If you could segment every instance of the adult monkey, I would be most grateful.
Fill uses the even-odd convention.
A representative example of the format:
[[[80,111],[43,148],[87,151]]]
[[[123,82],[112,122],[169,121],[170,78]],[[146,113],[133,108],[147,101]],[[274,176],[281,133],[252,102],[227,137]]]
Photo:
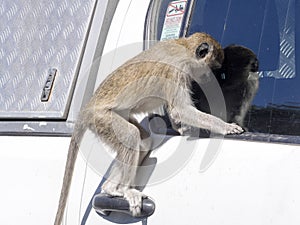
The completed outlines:
[[[69,148],[62,189],[55,221],[55,225],[61,224],[69,191],[76,158],[81,140],[86,130],[89,129],[116,153],[116,161],[107,180],[102,187],[103,191],[111,195],[124,197],[128,202],[133,216],[138,216],[141,211],[142,198],[147,196],[133,187],[137,168],[150,150],[151,146],[149,135],[137,122],[133,115],[150,112],[160,106],[164,106],[173,120],[205,129],[221,134],[237,134],[243,132],[242,128],[235,124],[229,124],[214,116],[201,112],[194,107],[190,94],[191,82],[195,81],[199,83],[208,82],[213,75],[210,70],[219,68],[223,61],[224,55],[220,44],[209,35],[204,33],[196,33],[189,37],[160,42],[128,61],[108,76],[99,87],[90,101],[82,111],[76,124]]]

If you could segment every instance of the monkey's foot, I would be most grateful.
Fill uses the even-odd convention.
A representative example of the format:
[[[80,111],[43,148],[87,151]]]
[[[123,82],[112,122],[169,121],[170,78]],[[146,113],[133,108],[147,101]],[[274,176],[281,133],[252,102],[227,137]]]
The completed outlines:
[[[239,134],[244,132],[244,129],[238,125],[234,123],[230,123],[232,124],[227,124],[226,133],[227,134]]]
[[[120,190],[118,189],[116,185],[110,182],[105,182],[102,187],[102,192],[112,196],[121,197],[125,196],[124,195],[124,193]]]
[[[109,195],[113,197],[123,197],[128,202],[129,206],[129,212],[130,210],[132,216],[136,217],[140,217],[142,208],[143,198],[149,198],[145,194],[133,188],[123,187],[118,186],[111,182],[108,181],[103,184],[102,188],[102,192],[104,195],[104,193]]]
[[[143,198],[147,198],[147,196],[141,192],[135,189],[131,188],[131,189],[124,190],[124,198],[128,201],[130,208],[130,210],[133,216],[136,217],[140,215],[141,214],[142,206],[142,202]]]
[[[186,125],[181,125],[181,127],[176,130],[180,133],[180,135],[190,134],[192,132],[192,128],[190,126]]]

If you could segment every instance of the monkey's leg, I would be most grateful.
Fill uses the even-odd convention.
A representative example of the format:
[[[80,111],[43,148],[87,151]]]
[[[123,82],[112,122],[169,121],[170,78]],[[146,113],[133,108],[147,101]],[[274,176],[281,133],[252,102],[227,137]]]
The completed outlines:
[[[94,132],[99,135],[100,139],[114,151],[117,153],[116,158],[109,175],[102,187],[102,190],[106,193],[115,196],[121,196],[128,200],[132,214],[135,216],[141,213],[142,198],[146,196],[141,192],[133,188],[137,170],[140,163],[146,155],[147,151],[143,148],[149,147],[142,141],[142,134],[139,127],[129,122],[115,112],[108,110],[107,111],[97,112],[94,115]]]
[[[240,116],[236,119],[241,121],[241,126],[243,126],[244,119],[251,106],[253,100],[255,96],[259,86],[259,84],[258,77],[257,79],[249,80],[248,81],[248,85],[245,91],[245,100],[244,100],[240,110]]]
[[[141,141],[140,144],[140,150],[139,161],[138,165],[141,165],[146,156],[148,155],[151,149],[152,145],[152,140],[148,131],[147,131],[139,124],[135,118],[131,117],[129,120],[129,122],[136,126],[139,129]]]

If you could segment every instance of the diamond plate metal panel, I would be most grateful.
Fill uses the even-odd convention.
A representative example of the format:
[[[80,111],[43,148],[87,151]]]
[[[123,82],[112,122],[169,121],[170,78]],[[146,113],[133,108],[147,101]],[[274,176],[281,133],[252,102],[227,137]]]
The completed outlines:
[[[275,0],[279,19],[280,35],[280,51],[279,70],[275,71],[270,71],[266,72],[268,77],[283,78],[287,79],[288,78],[293,78],[296,76],[295,53],[295,9],[294,10],[295,4],[295,0]]]
[[[60,119],[66,116],[72,91],[75,83],[78,70],[95,4],[97,0],[43,0],[39,1],[29,0],[5,0],[0,3],[0,118],[55,118]],[[49,72],[53,68],[58,69],[50,97],[48,102],[41,102],[41,97]]]

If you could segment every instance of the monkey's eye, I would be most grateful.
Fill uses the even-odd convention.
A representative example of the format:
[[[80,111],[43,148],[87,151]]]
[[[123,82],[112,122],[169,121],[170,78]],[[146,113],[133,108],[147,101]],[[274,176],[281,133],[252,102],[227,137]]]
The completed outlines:
[[[202,43],[201,46],[200,44],[196,50],[196,56],[199,58],[204,58],[207,54],[209,50],[209,46],[208,43]]]

